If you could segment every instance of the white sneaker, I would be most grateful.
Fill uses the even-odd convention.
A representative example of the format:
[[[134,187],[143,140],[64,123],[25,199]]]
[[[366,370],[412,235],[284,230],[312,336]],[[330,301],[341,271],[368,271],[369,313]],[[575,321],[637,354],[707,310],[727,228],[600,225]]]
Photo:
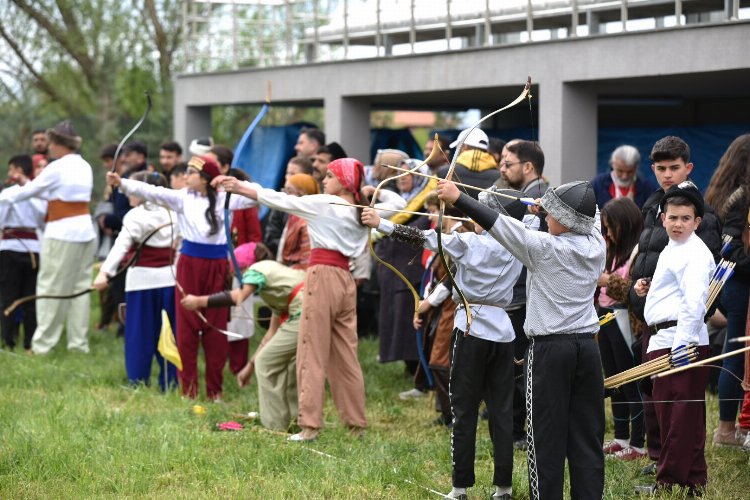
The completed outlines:
[[[419,390],[419,389],[415,388],[399,393],[399,398],[402,400],[406,400],[419,399],[425,397],[426,393]]]
[[[742,446],[742,449],[747,452],[750,452],[750,432],[749,432],[745,435],[745,439],[744,442]]]

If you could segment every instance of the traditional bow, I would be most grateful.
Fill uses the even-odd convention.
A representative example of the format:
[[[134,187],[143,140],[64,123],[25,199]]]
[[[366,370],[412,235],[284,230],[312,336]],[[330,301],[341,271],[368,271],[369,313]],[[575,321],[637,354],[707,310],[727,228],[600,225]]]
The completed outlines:
[[[417,170],[431,161],[441,152],[438,139],[438,134],[436,133],[434,139],[432,150],[428,156],[422,163],[417,165],[411,169],[392,177],[386,178],[377,185],[374,192],[369,206],[373,209],[378,198],[378,194],[383,185],[398,178],[408,175]],[[419,293],[407,278],[396,268],[392,265],[386,262],[377,255],[374,249],[374,242],[371,231],[368,240],[369,248],[371,253],[376,260],[388,268],[400,278],[405,283],[412,294],[414,299],[414,319],[418,319],[419,313],[420,296]]]
[[[482,117],[473,125],[459,142],[455,150],[454,155],[445,178],[446,180],[450,181],[454,173],[457,159],[460,154],[464,143],[469,134],[485,120],[510,108],[518,104],[524,100],[530,92],[531,86],[531,77],[529,77],[523,91],[513,102]],[[446,270],[447,276],[453,287],[456,291],[464,306],[466,312],[467,324],[465,336],[469,335],[472,321],[470,305],[465,296],[457,284],[447,262],[443,251],[442,240],[442,231],[437,230],[437,244],[439,256]],[[438,214],[438,230],[442,227],[445,206],[445,202],[441,199]]]
[[[20,298],[16,300],[7,308],[3,312],[5,316],[10,316],[16,308],[23,304],[32,300],[43,299],[52,299],[61,300],[72,299],[78,297],[95,290],[94,286],[69,294],[59,295],[55,294],[31,295]],[[139,259],[143,247],[150,238],[156,234],[162,229],[170,225],[171,222],[156,227],[146,235],[142,241],[138,244],[134,253],[128,262],[113,275],[107,279],[110,282],[123,273]]]
[[[145,92],[147,103],[146,109],[141,117],[138,121],[133,127],[123,138],[118,145],[116,149],[112,165],[111,172],[113,173],[116,171],[117,161],[122,148],[127,141],[137,130],[145,121],[152,107],[152,100],[148,92]]]

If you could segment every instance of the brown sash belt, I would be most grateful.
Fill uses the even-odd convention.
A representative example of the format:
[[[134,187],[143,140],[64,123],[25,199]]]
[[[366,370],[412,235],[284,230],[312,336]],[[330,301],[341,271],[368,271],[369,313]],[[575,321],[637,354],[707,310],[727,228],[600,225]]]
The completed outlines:
[[[58,200],[50,200],[48,203],[48,210],[46,220],[48,222],[56,221],[61,219],[83,215],[90,215],[88,202],[73,202]]]

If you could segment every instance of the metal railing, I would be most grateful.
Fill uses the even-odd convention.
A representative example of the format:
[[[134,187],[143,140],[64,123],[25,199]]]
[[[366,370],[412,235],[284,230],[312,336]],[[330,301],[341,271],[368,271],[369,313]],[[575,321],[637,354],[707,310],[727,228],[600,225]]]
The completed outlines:
[[[750,0],[183,0],[183,71],[188,73],[247,67],[263,67],[453,50],[471,47],[527,43],[553,39],[600,35],[630,31],[653,30],[691,24],[726,22],[750,18]]]

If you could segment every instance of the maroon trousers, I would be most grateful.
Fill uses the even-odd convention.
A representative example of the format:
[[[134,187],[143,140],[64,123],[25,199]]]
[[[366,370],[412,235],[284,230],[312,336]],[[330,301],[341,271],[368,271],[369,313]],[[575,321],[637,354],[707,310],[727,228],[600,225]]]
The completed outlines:
[[[249,358],[248,352],[249,348],[249,339],[243,339],[230,342],[228,342],[228,358],[230,371],[235,375],[243,369],[247,363]]]
[[[654,379],[652,396],[661,434],[661,448],[657,470],[657,485],[667,487],[677,485],[690,488],[692,490],[704,488],[707,482],[707,466],[704,454],[706,435],[706,420],[705,391],[707,386],[710,367],[698,367],[667,377]],[[709,356],[710,350],[709,346],[699,346],[698,360],[705,359]],[[659,349],[648,354],[649,361],[668,353],[670,349]]]
[[[228,354],[228,344],[227,337],[215,328],[226,329],[228,317],[228,308],[214,308],[201,310],[211,326],[204,323],[195,312],[187,310],[179,304],[183,294],[176,286],[176,340],[184,370],[177,372],[182,394],[191,398],[197,397],[199,387],[197,362],[199,346],[203,345],[206,363],[205,376],[208,399],[219,399],[222,394],[223,370]],[[199,296],[223,291],[227,269],[227,259],[211,259],[194,257],[181,254],[177,266],[177,281],[184,289],[185,293]]]
[[[659,425],[654,404],[650,403],[653,398],[652,394],[642,388],[641,393],[643,402],[644,420],[644,425],[646,433],[646,439],[647,451],[650,459],[658,462],[661,448],[661,439]],[[642,344],[641,363],[645,363],[649,358],[647,351],[651,335],[650,331],[644,323],[641,333]]]

